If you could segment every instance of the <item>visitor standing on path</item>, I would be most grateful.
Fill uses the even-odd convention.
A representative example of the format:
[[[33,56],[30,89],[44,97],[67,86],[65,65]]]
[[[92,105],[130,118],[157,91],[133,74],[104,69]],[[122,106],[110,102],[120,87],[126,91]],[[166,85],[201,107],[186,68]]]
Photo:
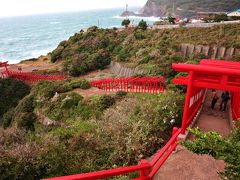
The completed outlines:
[[[219,98],[217,95],[217,93],[215,89],[213,89],[212,92],[212,97],[211,108],[213,111],[216,103]]]
[[[228,100],[230,100],[230,96],[228,91],[226,91],[222,93],[221,98],[222,100],[220,106],[220,111],[223,110],[221,111],[226,111],[226,107],[227,107]]]

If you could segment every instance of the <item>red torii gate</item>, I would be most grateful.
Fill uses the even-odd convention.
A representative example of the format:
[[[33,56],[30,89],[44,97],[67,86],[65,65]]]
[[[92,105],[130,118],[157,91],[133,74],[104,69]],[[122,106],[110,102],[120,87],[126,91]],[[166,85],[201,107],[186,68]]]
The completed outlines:
[[[165,81],[163,77],[161,76],[157,77],[136,77],[116,78],[112,78],[94,81],[91,82],[91,85],[107,91],[118,91],[137,92],[155,93],[159,93],[164,92],[165,88]]]
[[[42,80],[50,81],[63,80],[65,79],[65,77],[60,75],[48,75],[36,74],[28,72],[20,72],[8,70],[7,66],[9,66],[8,61],[4,62],[0,62],[0,67],[5,67],[5,71],[1,72],[2,76],[5,77],[9,77],[14,78],[19,80],[24,81],[28,83],[35,83]]]
[[[5,67],[5,71],[7,74],[8,76],[9,72],[7,66],[9,66],[8,61],[4,62],[0,62],[0,67]],[[2,71],[2,75],[4,78],[4,73]]]
[[[219,89],[229,91],[231,92],[231,97],[232,119],[237,120],[240,116],[240,63],[221,60],[212,60],[204,59],[197,65],[189,64],[185,64],[181,63],[172,65],[173,69],[179,72],[188,72],[189,74],[187,77],[181,76],[173,80],[174,83],[177,84],[187,85],[187,93],[186,97],[183,117],[182,122],[182,133],[184,133],[186,129],[189,125],[196,114],[202,102],[204,96],[204,92],[205,92],[207,88],[214,89]]]

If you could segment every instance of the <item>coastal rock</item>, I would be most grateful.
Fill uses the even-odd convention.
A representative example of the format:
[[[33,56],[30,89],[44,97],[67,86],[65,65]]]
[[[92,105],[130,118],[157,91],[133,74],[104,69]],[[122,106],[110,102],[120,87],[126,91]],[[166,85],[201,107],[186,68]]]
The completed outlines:
[[[140,14],[137,14],[131,11],[125,11],[119,16],[123,17],[134,16],[140,16]]]
[[[218,12],[219,13],[231,12],[240,8],[240,1],[238,0],[231,0],[225,1],[227,0],[193,0],[189,1],[183,0],[148,0],[144,7],[139,11],[141,17],[142,16],[150,16],[161,17],[171,15],[173,15],[181,17],[197,17],[201,15]]]
[[[151,16],[159,17],[163,16],[167,13],[166,11],[166,7],[163,5],[159,5],[159,3],[155,1],[151,0],[148,0],[145,6],[140,10],[140,14],[142,14],[142,16],[150,17]]]

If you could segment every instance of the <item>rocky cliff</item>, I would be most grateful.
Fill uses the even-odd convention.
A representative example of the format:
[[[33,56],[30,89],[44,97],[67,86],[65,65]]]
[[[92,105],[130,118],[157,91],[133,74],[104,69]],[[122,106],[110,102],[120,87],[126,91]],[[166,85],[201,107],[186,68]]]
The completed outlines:
[[[160,17],[162,16],[166,16],[170,14],[177,15],[183,17],[190,17],[195,16],[199,13],[206,12],[226,12],[233,11],[240,8],[240,0],[148,0],[146,4],[140,11],[140,13],[144,16],[156,16]]]

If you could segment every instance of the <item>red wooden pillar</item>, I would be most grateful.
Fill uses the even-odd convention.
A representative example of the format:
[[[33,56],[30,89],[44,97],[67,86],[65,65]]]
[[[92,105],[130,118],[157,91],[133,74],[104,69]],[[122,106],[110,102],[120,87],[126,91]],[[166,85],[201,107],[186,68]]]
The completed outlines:
[[[176,132],[177,134],[178,128],[177,127],[173,127],[172,132],[172,138],[175,134]],[[172,145],[176,144],[175,143],[175,141],[174,141]],[[176,147],[174,150],[175,152]],[[178,140],[178,139],[179,138],[175,139]]]
[[[115,84],[115,80],[113,78],[111,81],[111,91],[114,91]]]
[[[124,80],[124,90],[127,91],[126,80]]]
[[[133,92],[134,90],[134,80],[131,80],[130,83],[130,92]]]
[[[157,80],[156,85],[156,93],[159,93],[158,83],[159,83]]]
[[[183,115],[182,122],[182,129],[181,133],[184,134],[187,127],[188,119],[189,106],[190,102],[191,94],[192,96],[193,84],[194,75],[193,71],[190,71],[189,76],[189,78],[187,88],[187,92],[185,102]]]
[[[147,90],[147,86],[146,79],[143,80],[143,86],[144,92],[145,94]]]
[[[150,82],[150,93],[152,93],[153,86],[153,82],[151,80]]]
[[[111,80],[108,80],[108,91],[112,90],[111,89]]]
[[[139,92],[143,92],[143,81],[141,81],[140,84],[139,88]]]
[[[135,92],[138,92],[138,88],[139,82],[138,80],[135,85]]]

